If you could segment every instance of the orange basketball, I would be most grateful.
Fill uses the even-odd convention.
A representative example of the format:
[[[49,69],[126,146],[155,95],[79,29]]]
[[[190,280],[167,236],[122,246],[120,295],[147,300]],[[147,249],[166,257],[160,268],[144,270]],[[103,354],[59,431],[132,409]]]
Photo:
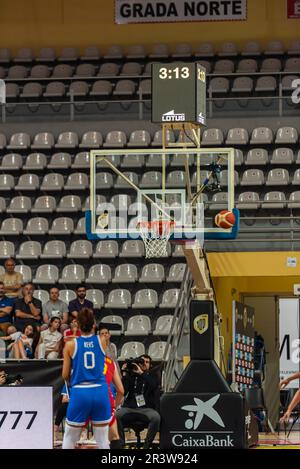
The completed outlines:
[[[215,224],[219,227],[225,229],[229,229],[233,227],[236,221],[235,216],[232,212],[227,210],[223,210],[215,216]]]

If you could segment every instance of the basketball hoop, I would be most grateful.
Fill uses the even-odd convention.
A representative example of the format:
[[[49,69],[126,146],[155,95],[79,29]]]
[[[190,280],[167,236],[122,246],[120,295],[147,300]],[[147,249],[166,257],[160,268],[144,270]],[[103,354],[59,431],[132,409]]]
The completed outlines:
[[[167,250],[167,245],[172,232],[173,232],[176,223],[172,220],[156,220],[152,221],[140,221],[136,227],[140,230],[141,236],[145,246],[145,258],[155,258],[164,257],[168,255]]]

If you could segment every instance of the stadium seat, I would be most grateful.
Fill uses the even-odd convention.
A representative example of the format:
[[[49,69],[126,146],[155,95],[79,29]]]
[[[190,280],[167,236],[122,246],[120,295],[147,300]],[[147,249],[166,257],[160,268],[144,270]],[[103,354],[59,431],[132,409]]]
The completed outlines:
[[[286,207],[286,198],[284,193],[282,192],[277,191],[273,191],[265,194],[264,198],[264,202],[260,206],[264,209],[282,209]]]
[[[222,187],[226,187],[228,183],[228,170],[222,170],[221,172],[220,179],[221,185]],[[239,175],[237,171],[234,171],[234,186],[237,186],[239,183]]]
[[[36,271],[35,276],[33,280],[34,283],[39,284],[45,284],[54,285],[58,282],[59,274],[58,267],[55,265],[49,264],[45,264],[47,265],[39,265]]]
[[[15,190],[24,192],[25,191],[35,191],[40,188],[39,187],[39,179],[37,175],[35,174],[22,174],[19,179],[17,185],[15,185]]]
[[[113,184],[113,178],[112,174],[104,172],[100,172],[102,173],[97,173],[96,178],[96,188],[99,189],[108,189],[112,188]]]
[[[221,56],[232,57],[236,57],[238,54],[237,44],[233,42],[225,42],[221,44],[220,49],[218,52],[218,55]]]
[[[140,258],[144,257],[145,253],[145,250],[143,241],[139,240],[128,240],[123,243],[120,254],[120,258]]]
[[[160,309],[170,308],[174,308],[177,306],[179,295],[179,289],[173,288],[175,289],[172,289],[166,290],[163,294],[162,300],[159,306]]]
[[[153,140],[151,144],[151,146],[156,147],[161,147],[162,145],[162,132],[163,131],[159,130],[155,132]],[[174,143],[175,141],[175,136],[173,131],[171,130],[167,130],[165,136],[167,145],[169,143]],[[149,155],[152,156],[157,156],[155,155]]]
[[[235,166],[239,166],[243,165],[244,161],[244,156],[242,150],[238,149],[235,149],[234,156],[234,164]]]
[[[250,77],[245,77],[239,77],[235,79],[234,80],[231,90],[232,93],[236,93],[240,94],[242,93],[246,93],[247,95],[251,93],[253,88],[253,79]]]
[[[11,136],[9,145],[7,145],[7,149],[12,150],[18,150],[22,149],[26,150],[30,148],[30,137],[27,133],[21,132],[17,133],[16,133]]]
[[[182,171],[171,171],[173,172],[169,172],[167,176],[166,185],[167,188],[183,188],[186,186],[185,175]]]
[[[48,220],[47,218],[40,217],[36,217],[28,220],[26,228],[23,232],[24,235],[29,236],[33,236],[35,235],[39,236],[43,236],[47,234],[49,229]]]
[[[75,195],[68,195],[61,198],[58,206],[56,210],[58,213],[65,212],[77,212],[81,210],[81,200],[79,196]]]
[[[40,256],[41,259],[62,259],[67,256],[66,255],[66,246],[64,242],[59,240],[53,240],[46,242],[45,246],[44,244],[43,252]]]
[[[124,344],[123,344],[120,355],[117,360],[124,361],[127,359],[134,358],[136,358],[144,354],[145,354],[145,348],[143,343],[139,342],[131,341],[133,342],[128,342]]]
[[[126,62],[123,66],[120,72],[120,75],[137,76],[141,75],[142,71],[142,66],[140,63],[134,62]]]
[[[43,96],[47,98],[62,98],[65,96],[66,92],[66,88],[64,83],[62,82],[54,81],[47,84],[46,89]]]
[[[108,315],[110,316],[106,316],[101,319],[101,323],[106,324],[119,325],[120,329],[119,330],[115,330],[112,326],[110,329],[110,334],[113,336],[119,336],[123,334],[124,330],[124,321],[122,317],[121,316],[113,315]]]
[[[223,59],[215,61],[214,74],[230,74],[234,72],[234,70],[235,66],[233,61],[231,60],[225,59]]]
[[[291,45],[288,50],[287,53],[289,55],[300,55],[300,40],[296,40],[292,41]]]
[[[8,48],[0,48],[0,63],[5,64],[9,64],[11,60],[11,56],[10,51]]]
[[[104,295],[102,291],[97,289],[88,289],[86,293],[86,299],[92,302],[95,309],[101,309],[104,305]]]
[[[174,52],[171,55],[172,58],[190,58],[192,55],[192,48],[190,44],[186,43],[178,43],[180,44],[176,44]]]
[[[33,297],[41,301],[42,305],[49,301],[49,295],[48,291],[40,289],[36,289],[35,291],[34,289]],[[40,283],[42,283],[41,281]],[[48,283],[47,281],[46,283]]]
[[[137,147],[139,148],[144,147],[142,148],[147,147],[150,145],[151,141],[151,137],[148,131],[146,130],[134,130],[130,135],[130,137],[127,146],[130,147]]]
[[[92,77],[95,75],[96,71],[94,64],[84,63],[77,66],[75,72],[74,77],[83,78],[87,78]]]
[[[176,258],[180,258],[185,257],[183,252],[183,248],[182,245],[178,244],[176,244],[172,253],[172,257]]]
[[[97,61],[99,60],[101,55],[98,47],[96,46],[89,46],[84,49],[84,52],[80,59],[83,61],[87,60],[90,61]]]
[[[102,208],[101,208],[105,203],[106,205],[106,197],[103,195],[101,195],[97,194],[96,199],[96,211],[99,212],[97,211],[101,212]],[[88,196],[83,204],[82,209],[83,212],[90,210],[90,197]]]
[[[57,281],[61,284],[79,284],[85,281],[85,274],[84,267],[81,265],[76,264],[72,264],[64,267],[61,276],[61,278]]]
[[[2,197],[0,197],[0,212],[1,214],[5,212],[6,210],[6,202],[4,198]]]
[[[77,173],[72,173],[68,176],[64,189],[67,190],[75,190],[73,191],[84,190],[88,188],[89,188],[89,180],[87,174],[83,173],[79,173],[75,172]]]
[[[118,242],[114,240],[102,240],[97,243],[95,251],[93,255],[93,258],[114,258],[118,256],[118,251],[119,249]]]
[[[209,93],[214,94],[219,93],[223,94],[227,94],[229,92],[230,88],[230,83],[228,79],[223,77],[215,77],[210,80],[208,88]]]
[[[141,283],[162,283],[165,279],[165,274],[163,265],[155,263],[151,263],[144,266],[142,270],[141,274],[138,280]]]
[[[214,48],[213,44],[212,43],[204,42],[206,43],[202,43],[197,46],[196,45],[195,54],[194,52],[195,57],[212,57],[215,55]]]
[[[6,98],[9,99],[15,100],[19,97],[20,91],[20,90],[19,86],[15,83],[6,82]]]
[[[76,235],[86,235],[86,230],[85,217],[83,217],[78,220],[74,233]]]
[[[112,280],[112,283],[135,283],[138,279],[138,274],[137,267],[133,264],[121,264],[116,267],[116,268],[114,276]]]
[[[68,153],[59,152],[52,155],[50,162],[47,167],[49,168],[47,169],[68,169],[71,165],[71,155]]]
[[[70,301],[76,299],[76,294],[73,290],[67,289],[61,289],[59,293],[59,299],[64,302],[68,305]]]
[[[174,316],[172,315],[162,315],[157,319],[155,329],[153,332],[153,336],[167,336],[170,334],[173,320]]]
[[[73,233],[74,229],[74,221],[70,218],[64,217],[60,217],[55,219],[54,218],[50,231],[49,229],[49,234],[52,235],[64,235],[68,236]]]
[[[91,149],[96,149],[101,147],[103,143],[103,138],[101,133],[97,131],[89,131],[84,133],[82,137],[81,142],[79,145],[80,148]]]
[[[126,336],[148,336],[151,332],[151,322],[149,317],[144,315],[138,315],[136,316],[130,317],[128,321],[127,328],[124,334]]]
[[[55,144],[55,148],[70,148],[74,149],[74,148],[78,147],[79,142],[78,141],[78,137],[77,133],[73,132],[62,132],[58,137],[57,143]]]
[[[164,43],[157,43],[159,44],[154,44],[150,53],[149,56],[150,59],[161,59],[168,58],[169,56],[169,52],[168,45]]]
[[[296,57],[292,57],[294,58],[289,58],[285,63],[284,72],[293,72],[298,73],[300,70],[300,58]]]
[[[160,342],[158,342],[154,342],[149,346],[148,353],[151,357],[154,362],[159,361],[163,361],[163,360],[167,361],[169,359],[170,349],[169,347],[167,354],[166,351],[167,342],[158,341]],[[166,357],[165,355],[166,352]]]
[[[69,87],[69,91],[67,92],[67,96],[80,97],[86,97],[89,93],[89,86],[87,82],[80,80],[71,83]]]
[[[282,67],[281,60],[277,58],[267,58],[262,61],[260,72],[263,73],[269,72],[274,73],[280,72]]]
[[[270,162],[274,165],[279,164],[285,165],[289,165],[293,164],[294,160],[294,156],[293,151],[289,148],[278,148],[273,151],[273,154]]]
[[[61,174],[55,173],[49,173],[44,176],[40,189],[43,191],[47,192],[54,191],[60,191],[63,189],[64,185],[64,178]]]
[[[281,41],[277,40],[271,40],[273,41],[269,41],[264,52],[266,56],[267,55],[283,55],[285,51],[284,48],[283,44]]]
[[[147,188],[152,189],[156,189],[154,188],[160,189],[162,184],[162,176],[161,172],[155,171],[150,171],[143,173],[140,184],[140,188],[144,189]]]
[[[147,96],[152,94],[152,81],[149,79],[144,79],[146,80],[141,80],[139,84],[138,91],[137,90],[138,95]]]
[[[202,66],[206,69],[206,73],[209,74],[211,73],[212,68],[212,64],[209,62],[205,60],[198,60],[197,63]]]
[[[297,157],[295,154],[296,158],[295,164],[296,162],[296,164],[300,164],[300,150],[298,150]]]
[[[1,225],[0,234],[2,236],[18,236],[22,234],[23,232],[23,222],[21,219],[15,218],[8,218],[3,220]]]
[[[18,171],[22,168],[23,162],[22,156],[20,154],[14,153],[9,153],[5,155],[4,155],[1,163],[0,170],[5,171],[13,172],[14,171]]]
[[[7,213],[22,213],[26,214],[30,212],[31,206],[31,200],[29,197],[23,196],[18,196],[12,198],[9,205],[7,209]],[[0,186],[1,184],[1,177],[0,179]]]
[[[32,209],[32,213],[53,213],[56,209],[56,201],[54,197],[52,196],[40,196],[35,200],[34,205]]]
[[[226,145],[247,145],[249,140],[249,136],[247,130],[243,128],[233,128],[228,131],[228,133],[226,141]]]
[[[49,77],[50,75],[50,68],[46,65],[36,65],[31,68],[29,78],[39,78],[44,79]]]
[[[14,257],[15,251],[14,243],[13,243],[9,241],[0,241],[0,259],[6,259],[10,257]]]
[[[74,161],[71,166],[72,169],[88,169],[90,166],[90,156],[88,151],[80,152],[76,154]]]
[[[295,87],[293,86],[295,80],[299,80],[300,77],[296,75],[287,75],[282,77],[282,90],[289,93],[290,94],[293,89],[294,91]]]
[[[47,158],[45,154],[41,153],[30,153],[26,158],[25,164],[24,164],[23,168],[24,170],[28,170],[41,171],[45,169],[47,165]]]
[[[280,185],[281,186],[288,185],[289,183],[289,173],[286,169],[278,168],[279,169],[274,169],[269,172],[267,178],[266,182],[266,186],[276,186]]]
[[[23,276],[23,281],[27,283],[27,282],[31,282],[32,278],[32,272],[30,267],[25,265],[20,264],[15,266],[15,271],[19,273]]]
[[[143,289],[136,292],[134,302],[132,306],[133,309],[153,309],[157,307],[158,305],[158,296],[156,291],[151,289]]]
[[[61,53],[60,57],[57,58],[58,61],[66,61],[70,62],[77,61],[78,57],[78,52],[76,48],[74,47],[64,47],[61,52]]]
[[[112,276],[111,268],[109,265],[101,264],[97,264],[90,267],[88,275],[86,282],[92,284],[104,284],[106,285],[111,282]]]
[[[106,148],[124,148],[127,142],[127,138],[124,132],[122,131],[110,131],[106,136],[105,143],[104,141],[103,147]]]
[[[98,73],[97,76],[109,76],[114,77],[118,75],[119,73],[119,65],[118,65],[115,63],[106,62],[101,65]]]
[[[166,282],[182,283],[186,269],[186,264],[184,263],[176,263],[171,266],[168,274],[166,278]]]
[[[293,127],[282,127],[277,130],[275,141],[276,144],[296,144],[298,140],[299,137],[297,129]]]
[[[11,66],[8,70],[7,78],[12,79],[18,80],[20,79],[24,79],[27,77],[28,73],[28,71],[26,67],[21,65],[13,65],[15,66]]]
[[[296,170],[293,176],[292,185],[300,185],[300,170]]]
[[[40,257],[41,253],[41,244],[37,241],[26,241],[22,243],[21,243],[19,247],[19,253],[16,255],[16,259],[37,259]]]
[[[72,259],[88,259],[92,257],[93,251],[92,244],[90,241],[86,240],[77,240],[72,242],[70,247],[70,251],[67,255],[67,258]]]
[[[117,189],[127,189],[130,187],[126,180],[125,180],[120,176],[118,176],[114,185],[114,188]],[[137,186],[140,184],[138,183],[139,177],[137,173],[129,171],[125,172],[123,172],[123,176],[124,175],[132,182]]]
[[[36,61],[41,62],[53,62],[56,60],[56,56],[54,48],[49,47],[45,47],[40,49],[38,57],[37,56]]]
[[[254,59],[243,59],[239,61],[237,68],[237,73],[256,73],[258,70],[258,62]]]
[[[250,144],[271,144],[273,141],[273,134],[272,130],[266,127],[258,127],[253,130],[250,142]]]
[[[288,208],[300,208],[300,191],[295,191],[291,193],[289,197],[289,201],[287,205]]]
[[[36,134],[33,140],[33,142],[31,146],[31,149],[38,150],[52,149],[55,143],[55,142],[53,134],[49,132],[42,132],[37,134]]]
[[[221,129],[213,128],[209,129],[204,130],[202,135],[201,142],[203,146],[213,146],[222,145],[224,140],[224,138],[223,133]]]
[[[131,294],[129,290],[125,289],[116,289],[110,291],[109,294],[107,302],[104,306],[106,307],[104,308],[120,309],[124,309],[125,310],[131,306]]]
[[[103,57],[105,60],[110,59],[122,59],[124,55],[124,54],[123,50],[121,46],[116,44],[112,44],[114,45],[109,46],[106,52]]]
[[[73,74],[73,69],[70,65],[66,64],[58,64],[60,65],[56,65],[53,70],[52,75],[53,78],[71,78]]]
[[[20,95],[21,98],[34,99],[39,99],[43,94],[43,88],[41,84],[39,83],[33,82],[29,82],[24,85],[22,92]]]
[[[260,186],[264,185],[264,175],[262,170],[256,169],[249,169],[244,172],[240,183],[241,186]]]
[[[136,84],[133,80],[129,80],[125,79],[124,80],[120,80],[117,82],[113,91],[113,95],[116,96],[127,96],[131,97],[135,94],[136,88]]]
[[[215,194],[214,194],[212,198],[211,202],[209,205],[209,209],[213,211],[219,211],[227,209],[228,203],[228,193],[226,192],[219,192]]]
[[[140,154],[128,154],[123,156],[121,162],[120,167],[123,168],[141,168],[144,166],[145,162],[145,156]]]
[[[249,151],[246,158],[245,163],[246,166],[258,165],[265,166],[269,161],[268,153],[267,150],[260,148],[250,149]]]

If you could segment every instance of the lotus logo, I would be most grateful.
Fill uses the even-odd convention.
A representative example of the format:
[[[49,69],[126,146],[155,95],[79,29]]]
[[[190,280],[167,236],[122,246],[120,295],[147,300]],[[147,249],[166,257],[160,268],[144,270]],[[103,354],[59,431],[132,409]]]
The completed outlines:
[[[165,122],[180,122],[185,121],[185,114],[183,113],[176,113],[174,112],[176,111],[172,110],[168,112],[163,114],[162,117],[162,121]]]
[[[199,426],[202,420],[205,415],[213,421],[218,425],[223,428],[225,427],[224,423],[220,416],[217,412],[213,407],[220,398],[220,393],[212,398],[205,402],[198,398],[194,398],[195,405],[189,405],[181,407],[181,410],[187,411],[190,418],[185,421],[185,428],[188,430],[196,430]]]

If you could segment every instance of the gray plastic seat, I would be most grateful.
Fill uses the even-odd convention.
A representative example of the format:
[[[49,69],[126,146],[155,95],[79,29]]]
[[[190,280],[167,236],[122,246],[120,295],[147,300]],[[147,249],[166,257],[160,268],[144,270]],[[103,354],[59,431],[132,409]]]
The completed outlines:
[[[124,55],[123,50],[121,46],[117,44],[112,44],[114,45],[109,46],[104,56],[103,57],[105,60],[110,59],[122,59]]]
[[[24,241],[19,247],[19,252],[16,256],[17,259],[37,259],[40,257],[41,253],[41,245],[39,242],[35,241]]]
[[[64,302],[68,305],[70,301],[76,299],[76,294],[73,290],[67,289],[61,289],[59,293],[59,299]]]
[[[138,94],[144,96],[153,94],[152,93],[152,84],[150,79],[144,79],[146,80],[141,80],[141,81],[138,88]]]
[[[130,187],[128,183],[120,176],[118,176],[114,185],[115,189],[127,189]],[[124,175],[137,186],[139,185],[138,180],[139,182],[139,177],[137,173],[126,171],[128,172],[123,172]]]
[[[70,62],[77,61],[78,57],[78,52],[76,48],[74,47],[63,47],[61,54],[57,59],[59,61],[66,61]]]
[[[215,77],[210,80],[208,88],[208,91],[212,93],[213,94],[219,94],[217,93],[225,94],[229,92],[230,87],[230,83],[228,79],[223,77]]]
[[[29,82],[31,83],[26,83],[23,88],[22,92],[20,95],[21,98],[37,98],[37,99],[41,97],[43,93],[43,88],[41,84],[39,83],[33,82]]]
[[[172,58],[190,58],[192,55],[192,48],[190,44],[186,43],[178,43],[180,44],[176,44],[174,52],[171,55]]]
[[[42,236],[47,234],[49,229],[48,220],[48,219],[41,217],[36,217],[28,220],[26,228],[23,233],[25,235],[31,236],[36,235],[40,235]]]
[[[46,195],[47,196],[41,196],[36,199],[34,203],[34,205],[32,209],[32,213],[52,213],[55,211],[56,207],[56,201],[54,197]]]
[[[103,142],[103,138],[101,133],[97,131],[88,131],[83,134],[79,147],[82,148],[91,149],[96,148],[96,149],[101,147]]]
[[[4,198],[2,197],[0,197],[0,213],[4,213],[6,210],[6,202]]]
[[[67,153],[65,153],[59,152],[52,155],[50,162],[48,165],[48,169],[68,169],[71,165],[71,155]]]
[[[288,50],[287,53],[289,55],[300,55],[300,40],[296,40],[292,41],[291,45]]]
[[[137,147],[139,148],[143,147],[147,147],[150,145],[151,141],[151,137],[148,131],[146,130],[134,130],[130,135],[130,137],[127,146],[130,147]]]
[[[88,189],[89,185],[89,180],[87,174],[77,172],[79,173],[72,173],[68,176],[64,189],[67,190],[75,190],[75,191]]]
[[[137,316],[130,317],[128,321],[127,328],[127,329],[124,334],[126,336],[148,336],[151,332],[151,321],[149,317],[144,315],[135,315]]]
[[[145,156],[140,154],[127,154],[122,157],[120,168],[142,168],[145,164]]]
[[[169,188],[183,188],[186,186],[185,175],[182,171],[171,171],[173,172],[169,172],[167,176],[166,187]]]
[[[121,70],[120,75],[138,76],[142,74],[142,66],[140,63],[134,62],[126,62],[123,66]]]
[[[52,75],[53,78],[68,78],[72,77],[73,73],[73,70],[71,66],[67,64],[58,64],[60,65],[56,65],[53,70]]]
[[[117,360],[124,361],[127,359],[134,358],[136,358],[144,354],[145,354],[145,347],[143,343],[139,342],[132,341],[124,344],[123,344],[120,355]]]
[[[266,56],[267,55],[283,55],[285,51],[282,41],[278,40],[272,40],[270,41],[269,41],[264,52]]]
[[[236,167],[239,166],[243,165],[244,161],[244,158],[243,151],[239,149],[235,149],[234,154],[234,164]]]
[[[225,59],[223,59],[215,61],[214,74],[229,74],[234,72],[234,70],[235,66],[233,61],[231,60]]]
[[[104,305],[104,295],[102,291],[97,289],[88,289],[86,293],[86,299],[92,302],[95,309],[101,309]]]
[[[24,170],[28,170],[41,171],[47,166],[47,158],[45,154],[41,153],[30,153],[26,158],[25,163],[23,167]]]
[[[0,191],[11,191],[14,187],[15,183],[14,182],[14,178],[12,175],[4,174],[0,174]]]
[[[218,52],[219,57],[220,56],[235,57],[238,55],[238,51],[237,44],[234,42],[225,42],[221,44],[220,49]]]
[[[273,133],[271,129],[266,127],[260,127],[253,129],[252,134],[250,141],[250,144],[271,144],[273,141]]]
[[[13,243],[9,241],[0,241],[0,259],[6,259],[12,257],[14,257],[15,251],[14,243]]]
[[[49,295],[48,291],[40,289],[36,289],[33,294],[33,297],[41,301],[42,305],[43,305],[49,301]],[[44,282],[46,283],[48,283],[49,282]],[[42,283],[44,283],[43,282],[39,282]]]
[[[97,61],[99,60],[101,55],[100,52],[99,48],[96,46],[87,46],[84,50],[84,52],[82,56],[79,58],[83,61],[86,60],[93,61]]]
[[[10,79],[23,79],[27,77],[28,73],[28,72],[25,66],[19,65],[14,65],[14,66],[9,67],[7,77]]]
[[[172,253],[172,257],[176,258],[180,258],[185,257],[183,252],[183,248],[182,245],[178,244],[176,244]]]
[[[23,213],[25,214],[29,212],[31,208],[31,200],[29,197],[25,196],[19,196],[12,198],[9,205],[7,209],[7,213]]]
[[[298,73],[300,70],[300,58],[298,57],[288,58],[285,64],[284,71],[287,72],[294,72]]]
[[[292,185],[300,185],[300,170],[296,170],[293,176]]]
[[[267,210],[272,209],[282,209],[286,207],[286,198],[284,193],[279,191],[273,191],[265,194],[264,198],[264,202],[261,205],[262,208]]]
[[[41,259],[62,259],[67,256],[66,255],[66,246],[64,242],[59,240],[53,240],[49,241],[44,245],[43,252],[40,256]]]
[[[78,147],[79,143],[78,140],[78,136],[76,132],[72,132],[70,131],[68,132],[63,132],[59,135],[56,145],[55,143],[55,148],[74,148]]]
[[[212,198],[212,200],[209,206],[209,209],[215,211],[213,210],[217,210],[219,211],[227,209],[228,205],[228,193],[226,192],[219,192],[215,194],[214,194]]]
[[[111,82],[106,80],[98,80],[93,83],[92,88],[90,92],[90,96],[107,96],[111,95],[113,86]]]
[[[128,212],[128,210],[130,206],[132,201],[130,196],[126,194],[118,194],[111,197],[110,203],[113,204],[116,209],[116,211],[123,211]]]
[[[107,303],[105,304],[105,308],[120,309],[124,309],[124,310],[128,309],[131,305],[131,294],[129,290],[125,289],[116,289],[109,292]]]
[[[217,128],[212,128],[208,129],[205,129],[202,134],[201,141],[202,145],[209,146],[213,146],[222,145],[224,140],[224,138],[222,130]]]
[[[255,148],[248,151],[245,163],[246,166],[259,165],[265,166],[268,162],[269,161],[268,154],[267,150],[260,148]]]
[[[112,174],[111,173],[101,172],[102,173],[97,173],[96,178],[96,188],[99,189],[108,189],[112,188],[114,183]]]
[[[93,254],[93,249],[92,244],[90,241],[86,240],[77,240],[72,242],[70,247],[70,251],[67,255],[67,258],[72,259],[89,259]]]
[[[157,307],[158,305],[158,296],[156,291],[152,289],[143,289],[136,292],[134,302],[131,307],[134,309],[153,309]]]
[[[295,191],[290,194],[289,201],[287,205],[288,208],[300,208],[300,191]]]
[[[137,267],[133,264],[121,264],[116,267],[116,268],[114,276],[112,280],[112,283],[135,283],[138,279],[138,274]]]
[[[162,315],[157,319],[155,329],[153,332],[153,336],[167,336],[170,334],[172,326],[173,319],[173,315]]]
[[[71,166],[72,169],[86,169],[90,167],[90,157],[89,152],[80,152],[76,154],[74,161]]]
[[[18,171],[22,168],[23,162],[23,160],[21,155],[16,153],[10,153],[3,156],[0,168],[0,170],[5,171]]]
[[[152,49],[150,55],[149,53],[149,57],[150,59],[154,58],[157,59],[168,58],[169,56],[169,52],[168,45],[164,43],[160,43],[152,45]]]
[[[187,267],[185,263],[176,263],[171,266],[168,274],[166,278],[166,282],[177,283],[181,283],[183,280],[185,272]]]
[[[296,157],[296,161],[295,162],[296,164],[300,164],[300,151],[299,149],[297,155],[295,155]]]
[[[83,217],[78,220],[76,227],[74,231],[74,234],[79,235],[86,235],[86,228],[85,217]]]
[[[159,341],[158,342],[154,342],[149,346],[148,353],[151,357],[154,362],[167,361],[168,361],[170,353],[170,346],[167,350],[168,350],[166,353],[167,344],[167,342]]]
[[[0,149],[3,150],[6,146],[7,142],[6,137],[6,135],[2,133],[0,133]]]
[[[56,211],[59,213],[64,212],[73,212],[73,213],[77,212],[81,210],[81,200],[79,196],[73,195],[68,195],[61,198],[58,206]]]
[[[64,235],[69,236],[74,230],[74,222],[71,218],[65,217],[60,217],[53,220],[51,228],[49,231],[50,236],[51,235]]]
[[[110,328],[110,334],[113,336],[119,336],[123,334],[124,332],[124,321],[122,317],[121,316],[113,315],[108,315],[110,316],[106,316],[101,319],[101,323],[108,324],[117,325],[119,326],[119,330],[115,330],[112,328]]]
[[[97,264],[90,267],[88,275],[86,282],[92,284],[106,284],[106,285],[111,282],[112,276],[111,268],[109,265],[103,264]]]
[[[20,89],[18,85],[15,83],[6,82],[6,89],[5,87],[6,97],[8,99],[17,99],[20,93]]]
[[[53,134],[50,132],[43,132],[36,134],[34,138],[32,143],[31,148],[35,150],[40,150],[49,149],[53,148],[55,142]]]
[[[28,266],[19,264],[15,266],[15,271],[21,274],[23,278],[23,281],[27,283],[27,282],[31,282],[32,278],[32,272],[30,267]]]
[[[214,48],[213,44],[208,42],[204,42],[196,46],[195,53],[194,52],[195,57],[212,57],[215,55]]]
[[[285,126],[287,127],[282,127],[277,130],[276,139],[275,138],[275,143],[280,144],[293,144],[297,143],[299,137],[297,129],[293,127],[289,127]]]
[[[15,186],[15,190],[18,191],[34,191],[38,189],[39,189],[39,179],[37,175],[35,174],[22,174],[19,179],[17,185]]]
[[[22,149],[26,150],[26,149],[30,148],[30,137],[27,133],[21,132],[17,133],[16,133],[11,136],[9,145],[7,145],[7,149],[12,150],[17,150]]]
[[[271,76],[262,76],[264,77],[259,77],[256,83],[255,91],[258,92],[273,92],[275,91],[277,87],[277,83],[276,78],[275,78]]]
[[[162,184],[162,175],[160,172],[156,171],[148,171],[143,174],[140,184],[140,188],[151,188],[156,189],[154,188],[160,189]],[[171,182],[172,184],[172,179]]]
[[[249,59],[243,59],[239,61],[237,68],[237,73],[256,73],[258,70],[258,62],[254,59]]]
[[[273,154],[271,160],[271,164],[278,164],[289,165],[293,164],[294,160],[294,156],[293,151],[289,148],[278,148],[273,151]]]
[[[258,169],[251,169],[247,170],[243,173],[240,185],[243,186],[260,186],[264,185],[264,175],[262,170]]]
[[[243,76],[244,77],[239,77],[235,79],[234,80],[231,91],[233,93],[246,93],[248,94],[252,92],[253,86],[253,80],[252,78]]]
[[[96,212],[100,212],[103,211],[103,205],[106,204],[106,197],[103,195],[96,194]],[[88,196],[82,206],[82,211],[84,212],[88,210],[90,210],[90,197]]]
[[[53,62],[56,60],[56,56],[54,48],[50,47],[44,47],[40,49],[38,57],[37,56],[36,61],[41,62]]]
[[[61,174],[55,173],[49,173],[44,176],[40,189],[42,191],[48,192],[49,191],[60,191],[63,189],[64,185],[64,178]]]
[[[153,140],[151,144],[152,147],[161,147],[163,142],[162,141],[162,132],[163,131],[159,130],[155,132]],[[165,135],[166,141],[167,144],[176,142],[175,141],[175,136],[173,131],[171,130],[167,130]],[[149,156],[153,156],[155,155],[151,155]]]
[[[2,236],[18,236],[22,234],[23,232],[23,221],[17,218],[9,218],[3,220],[1,225],[0,234]]]
[[[270,171],[269,171],[266,182],[266,186],[276,186],[280,185],[281,186],[285,186],[289,184],[289,173],[286,169],[280,168],[276,169],[274,169]]]
[[[47,84],[46,89],[44,93],[44,97],[49,98],[62,98],[66,93],[66,88],[64,82],[54,81]]]
[[[120,254],[120,258],[140,258],[144,257],[145,253],[144,245],[143,241],[139,240],[128,240],[123,243],[122,248]]]
[[[249,140],[249,136],[247,130],[243,128],[233,128],[228,131],[226,142],[226,145],[247,145]]]
[[[76,68],[75,72],[74,77],[86,78],[93,77],[95,74],[96,70],[94,65],[92,64],[87,63],[83,63],[79,65]]]
[[[106,136],[105,142],[103,145],[104,148],[124,148],[127,142],[126,134],[122,131],[110,131]]]
[[[178,302],[179,294],[180,290],[175,288],[167,290],[163,293],[163,295],[162,300],[159,306],[160,309],[173,308],[175,308]]]
[[[6,64],[10,63],[11,59],[11,57],[10,50],[7,48],[2,48],[1,46],[0,51],[0,63]]]
[[[123,80],[119,80],[116,84],[115,88],[113,91],[113,95],[118,96],[127,96],[132,97],[135,93],[136,89],[136,85],[134,81],[132,80],[125,79]]]
[[[61,277],[58,281],[58,283],[63,284],[79,284],[85,281],[85,273],[84,268],[82,265],[76,264],[72,264],[64,267],[62,272]]]
[[[300,77],[296,75],[287,75],[282,77],[282,90],[287,92],[290,94],[295,89],[294,86],[294,81],[300,79]]]
[[[209,74],[211,73],[212,68],[212,64],[209,62],[205,60],[198,60],[197,63],[202,66],[206,69],[206,73]]]
[[[141,283],[162,283],[165,279],[165,274],[163,265],[155,263],[151,263],[144,266],[141,274],[138,281]]]
[[[118,256],[118,253],[119,249],[117,241],[113,240],[102,240],[97,243],[95,251],[93,257],[96,258],[114,258]]]
[[[46,65],[36,65],[31,68],[29,77],[32,78],[48,78],[50,75],[50,70],[48,66]]]
[[[282,67],[282,65],[280,59],[276,58],[266,58],[268,59],[264,59],[262,63],[260,72],[262,73],[269,72],[273,73],[280,72]]]
[[[222,170],[221,173],[220,182],[221,180],[221,186],[226,187],[228,183],[228,170]],[[237,171],[235,169],[234,174],[234,186],[237,186],[239,183],[239,175]]]
[[[185,165],[186,157],[186,155],[181,155],[175,154],[170,156],[170,166],[173,167],[182,167],[182,169]],[[188,155],[188,162],[189,166],[192,166],[194,163],[194,155]]]
[[[101,65],[97,76],[111,76],[113,77],[118,75],[119,73],[119,65],[115,63],[106,62]]]
[[[71,83],[69,87],[69,91],[67,92],[67,96],[82,97],[86,97],[89,93],[89,86],[87,82],[80,80]]]
[[[35,276],[33,280],[34,283],[44,285],[48,284],[50,285],[54,285],[57,283],[59,276],[58,266],[50,264],[46,264],[44,265],[39,265],[36,271]]]

